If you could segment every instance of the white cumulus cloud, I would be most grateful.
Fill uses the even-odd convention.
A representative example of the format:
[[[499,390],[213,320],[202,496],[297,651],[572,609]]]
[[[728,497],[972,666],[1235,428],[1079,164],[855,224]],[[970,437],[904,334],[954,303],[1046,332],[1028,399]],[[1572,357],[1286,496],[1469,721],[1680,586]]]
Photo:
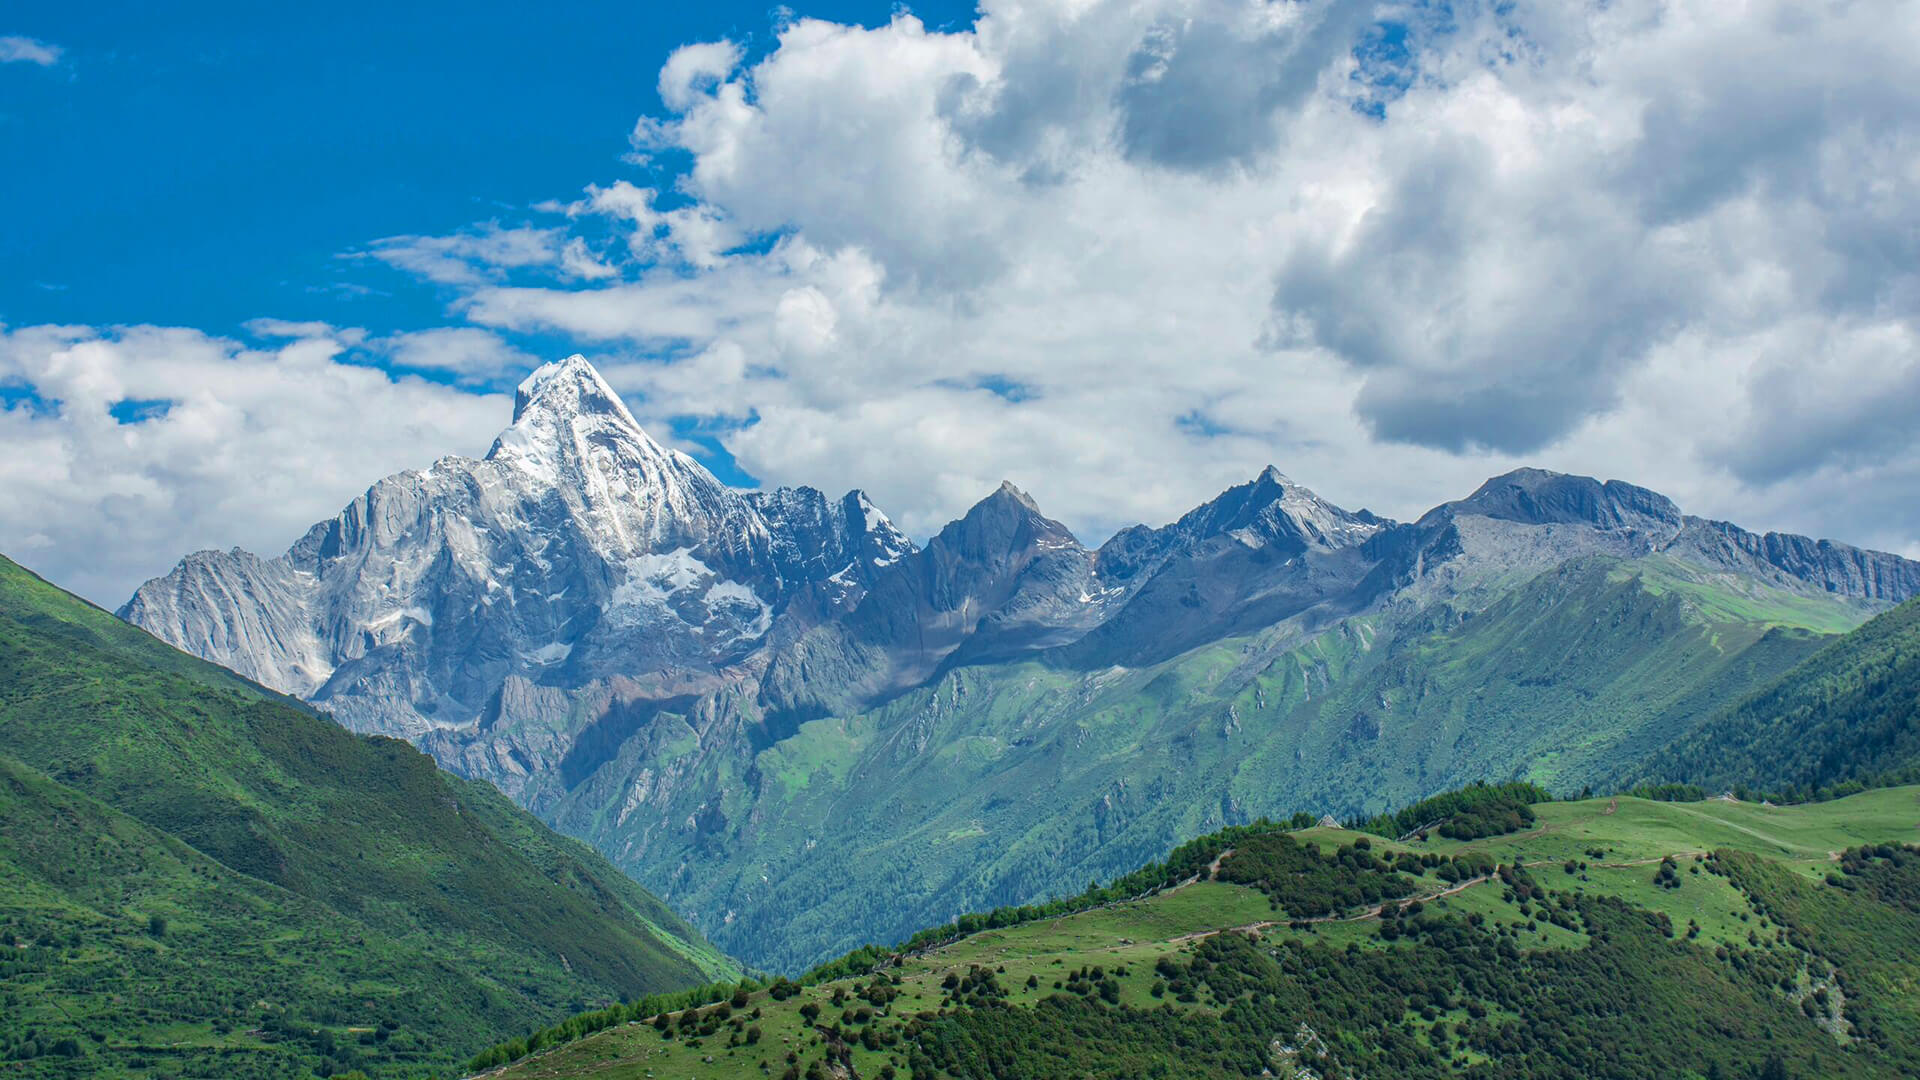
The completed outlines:
[[[1668,492],[1690,511],[1914,553],[1920,545],[1920,208],[1920,8],[1904,0],[1469,0],[1448,4],[1319,0],[986,0],[973,24],[933,31],[904,11],[877,28],[781,15],[771,47],[691,42],[658,73],[664,113],[636,120],[630,174],[579,177],[578,197],[540,204],[521,225],[481,222],[450,236],[392,236],[363,252],[447,289],[466,327],[367,341],[405,365],[481,383],[531,363],[499,335],[570,339],[593,351],[645,422],[712,432],[746,470],[769,483],[866,488],[908,529],[926,534],[1010,477],[1091,541],[1131,521],[1163,522],[1272,462],[1337,502],[1406,517],[1519,463],[1628,479]],[[397,464],[475,445],[505,414],[397,437],[330,459],[362,485]],[[185,545],[252,540],[242,508],[168,474],[141,474],[154,499],[207,500]],[[297,430],[323,444],[366,416],[323,402]],[[272,353],[204,339],[233,358],[340,349],[344,332],[326,328]],[[456,392],[362,372],[383,400]],[[18,404],[7,419],[50,438],[48,414]]]
[[[744,467],[769,481],[867,486],[909,525],[930,530],[1008,474],[1091,537],[1134,519],[1163,520],[1272,460],[1337,499],[1405,516],[1519,462],[1628,478],[1665,489],[1698,511],[1902,548],[1920,541],[1911,476],[1920,455],[1908,427],[1920,292],[1920,82],[1904,77],[1920,44],[1920,12],[1897,0],[1809,5],[1784,0],[1430,5],[1246,0],[989,0],[972,26],[936,33],[906,13],[875,29],[804,18],[782,22],[776,46],[752,62],[730,41],[682,48],[659,76],[667,114],[640,118],[635,148],[686,166],[647,182],[599,179],[566,209],[577,228],[599,219],[631,231],[616,281],[600,287],[474,284],[459,309],[483,326],[562,333],[630,355],[620,377],[647,416],[729,421],[721,438]],[[711,222],[723,239],[696,243],[694,222]]]
[[[109,608],[125,600],[142,580],[166,571],[189,550],[237,546],[274,555],[382,476],[403,467],[422,467],[446,453],[482,453],[510,414],[509,398],[478,395],[342,361],[340,341],[311,335],[270,348],[255,348],[193,330],[144,326],[98,329],[62,325],[0,329],[0,388],[33,390],[0,410],[0,551]]]

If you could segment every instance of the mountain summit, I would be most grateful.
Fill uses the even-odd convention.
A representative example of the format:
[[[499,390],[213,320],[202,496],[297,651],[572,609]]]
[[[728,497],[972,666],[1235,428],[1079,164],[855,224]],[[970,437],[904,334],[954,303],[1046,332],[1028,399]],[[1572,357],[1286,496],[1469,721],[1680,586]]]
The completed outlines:
[[[1168,524],[1126,528],[1092,551],[1009,482],[917,547],[860,491],[833,498],[807,487],[741,493],[647,435],[594,367],[576,356],[538,369],[518,388],[514,419],[484,459],[450,458],[381,480],[278,557],[202,551],[140,589],[120,614],[169,642],[320,706],[351,728],[405,735],[454,771],[487,780],[678,903],[717,942],[756,964],[800,966],[863,940],[892,937],[965,908],[1031,900],[1134,865],[1200,830],[1306,806],[1367,812],[1491,774],[1577,784],[1702,723],[1708,708],[1750,690],[1872,614],[1920,592],[1920,563],[1827,541],[1764,533],[1686,515],[1662,495],[1622,482],[1519,469],[1404,524],[1339,507],[1270,466]],[[854,880],[862,905],[817,905]]]
[[[579,353],[559,361],[545,364],[527,376],[516,388],[513,422],[517,425],[533,410],[564,416],[605,415],[617,418],[636,431],[640,429],[621,398],[604,379],[596,368]]]
[[[254,679],[326,706],[351,727],[417,738],[435,727],[467,727],[515,702],[549,698],[609,678],[642,679],[665,695],[712,689],[766,637],[776,613],[807,587],[834,582],[843,604],[883,562],[913,546],[862,494],[834,501],[807,487],[749,495],[729,489],[691,458],[653,441],[593,365],[577,356],[541,367],[518,386],[513,420],[482,460],[453,457],[381,480],[331,520],[316,525],[284,555],[268,561],[240,551],[196,553],[168,576],[146,583],[121,611],[123,617]]]
[[[1639,528],[1654,531],[1678,532],[1684,517],[1671,499],[1652,491],[1616,479],[1602,483],[1593,479],[1525,467],[1490,479],[1466,499],[1452,505],[1456,510],[1527,524],[1584,524],[1605,529]]]

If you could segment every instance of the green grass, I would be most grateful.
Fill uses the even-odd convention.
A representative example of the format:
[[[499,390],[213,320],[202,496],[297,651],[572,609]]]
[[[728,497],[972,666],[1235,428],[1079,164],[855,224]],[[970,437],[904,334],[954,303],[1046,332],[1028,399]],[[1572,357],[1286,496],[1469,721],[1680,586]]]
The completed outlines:
[[[698,1043],[627,1025],[512,1065],[501,1078],[780,1077],[785,1070],[843,1057],[862,1078],[915,1064],[914,1077],[1242,1076],[1305,1023],[1329,1048],[1327,1075],[1416,1076],[1491,1075],[1524,1077],[1655,1076],[1750,1076],[1777,1055],[1795,1076],[1905,1076],[1920,1059],[1920,1024],[1911,988],[1920,977],[1920,902],[1920,860],[1920,849],[1836,888],[1832,852],[1920,839],[1920,788],[1905,787],[1793,807],[1607,799],[1539,804],[1534,828],[1473,841],[1369,839],[1376,856],[1484,854],[1509,865],[1519,859],[1537,894],[1531,900],[1497,879],[1454,888],[1430,872],[1418,877],[1419,931],[1390,937],[1368,907],[1298,926],[1253,888],[1205,880],[1145,898],[973,935],[925,953],[902,955],[870,975],[821,983],[784,1002],[763,991]],[[1805,1013],[1814,988],[1844,986],[1861,1027],[1837,1037]],[[996,1005],[957,1001],[942,982],[984,970],[1006,992]],[[877,980],[899,995],[864,1024],[841,1019],[856,993]],[[1431,1020],[1406,998],[1408,985],[1430,986],[1448,1000],[1433,1013],[1451,1032],[1436,1045]],[[1315,827],[1290,834],[1329,853],[1353,843],[1360,833]],[[1073,973],[1098,967],[1111,996],[1076,994]],[[1675,857],[1679,888],[1656,886],[1660,858]],[[859,1041],[869,1026],[895,1040],[876,1049]],[[759,1044],[737,1045],[748,1024],[762,1029]],[[810,1001],[824,1010],[812,1025],[798,1011]],[[1012,1059],[994,1058],[990,1046],[1025,1048]],[[1186,981],[1190,1000],[1181,1000],[1165,973]]]
[[[0,930],[18,947],[0,950],[0,1060],[18,1058],[13,1074],[286,1076],[356,1067],[394,1076],[444,1072],[496,1035],[600,1002],[732,976],[739,970],[669,910],[580,843],[559,837],[486,785],[454,778],[399,740],[352,736],[324,717],[169,648],[0,559]]]
[[[1862,622],[1861,609],[1826,597],[1790,592],[1727,573],[1711,573],[1667,556],[1653,555],[1634,562],[1614,573],[1616,580],[1637,579],[1644,589],[1656,596],[1672,594],[1683,598],[1706,620],[1715,623],[1803,629],[1830,635],[1849,633]]]

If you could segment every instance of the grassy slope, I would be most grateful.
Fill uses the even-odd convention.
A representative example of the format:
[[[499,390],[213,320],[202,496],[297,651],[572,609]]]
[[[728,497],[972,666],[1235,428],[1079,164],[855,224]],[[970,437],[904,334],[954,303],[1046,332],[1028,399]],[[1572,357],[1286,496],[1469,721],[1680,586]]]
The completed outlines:
[[[1344,817],[1394,807],[1475,779],[1521,775],[1572,792],[1685,730],[1725,702],[1769,681],[1823,645],[1823,633],[1864,617],[1846,604],[1697,577],[1684,566],[1659,559],[1575,564],[1520,586],[1485,610],[1357,619],[1305,641],[1291,626],[1203,648],[1155,668],[1081,673],[1032,664],[961,669],[870,714],[817,720],[748,763],[722,755],[686,756],[694,737],[674,716],[655,722],[653,757],[639,757],[641,741],[569,796],[552,818],[567,832],[592,838],[639,878],[697,917],[718,943],[762,967],[793,971],[875,936],[894,938],[961,912],[1075,892],[1090,879],[1118,876],[1189,838],[1229,824],[1304,808]],[[699,799],[626,825],[611,816],[642,769],[670,775],[690,768],[707,770],[681,786]],[[826,902],[851,893],[859,905]]]
[[[1720,790],[1739,786],[1804,792],[1891,775],[1910,780],[1920,771],[1920,601],[1913,601],[1880,616],[1804,661],[1784,676],[1668,746],[1627,776],[1657,782],[1690,782]]]
[[[226,1074],[279,1075],[331,1059],[404,1072],[437,1068],[497,1032],[595,1002],[707,981],[736,969],[664,906],[581,844],[558,837],[485,785],[452,778],[400,741],[360,737],[222,670],[187,657],[0,558],[0,746],[7,841],[0,847],[0,927],[33,947],[0,973],[0,1040],[16,1055],[30,1039],[39,1049],[77,1035],[89,1069],[136,1069],[138,1059],[193,1073],[238,1046]],[[376,1034],[381,1020],[398,1023],[401,1036]],[[148,933],[149,916],[166,919],[165,934]],[[35,1068],[67,1067],[43,1056]]]
[[[1525,832],[1475,841],[1373,842],[1375,853],[1485,854],[1504,863],[1521,862],[1546,897],[1523,910],[1515,891],[1492,879],[1433,900],[1448,885],[1431,875],[1417,879],[1432,932],[1385,940],[1380,919],[1361,909],[1292,929],[1258,891],[1207,880],[1139,901],[975,935],[884,970],[901,995],[876,1019],[842,1018],[868,977],[818,985],[783,1003],[762,992],[707,1037],[666,1038],[644,1023],[619,1027],[506,1068],[500,1080],[635,1080],[649,1076],[739,1078],[782,1075],[791,1051],[798,1074],[827,1057],[837,1027],[859,1078],[920,1062],[915,1076],[1228,1076],[1306,1064],[1322,1076],[1752,1076],[1776,1055],[1792,1076],[1906,1076],[1920,1061],[1920,1030],[1909,989],[1920,975],[1920,907],[1895,890],[1828,885],[1834,853],[1865,843],[1909,842],[1920,836],[1920,788],[1897,788],[1818,805],[1678,804],[1619,798],[1539,805],[1537,825]],[[942,981],[978,968],[993,972],[1009,1006],[956,1007]],[[1115,986],[1112,1003],[1074,992],[1072,973],[1098,965]],[[1292,835],[1332,851],[1355,834],[1312,828]],[[1920,895],[1920,854],[1887,879]],[[1676,856],[1680,887],[1655,886],[1661,858]],[[1171,969],[1198,991],[1182,1002],[1164,980]],[[895,1042],[870,1050],[858,1040],[867,1028]],[[824,1010],[812,1025],[798,1011],[810,1001]],[[740,1045],[749,1024],[761,1030],[756,1045]],[[1550,907],[1573,929],[1544,920]],[[1435,1019],[1454,1031],[1435,1039]]]

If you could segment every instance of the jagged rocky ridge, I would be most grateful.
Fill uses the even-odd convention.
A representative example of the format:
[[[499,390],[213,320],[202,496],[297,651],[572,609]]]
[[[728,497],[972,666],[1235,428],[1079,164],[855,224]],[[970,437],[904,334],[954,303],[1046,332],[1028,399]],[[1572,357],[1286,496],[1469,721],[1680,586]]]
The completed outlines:
[[[324,705],[350,727],[417,738],[432,729],[469,726],[535,687],[580,687],[606,678],[643,676],[668,696],[707,692],[733,678],[750,677],[778,611],[793,609],[796,619],[825,619],[857,602],[874,575],[914,547],[859,491],[834,501],[809,487],[748,494],[729,489],[690,458],[653,442],[591,365],[577,357],[536,371],[518,389],[513,421],[481,461],[453,457],[379,481],[332,520],[316,525],[284,555],[267,561],[240,550],[191,554],[171,575],[145,584],[119,614],[175,644],[268,685]]]
[[[1395,635],[1440,634],[1551,571],[1590,562],[1657,567],[1708,587],[1820,605],[1853,622],[1920,592],[1920,565],[1895,556],[1687,517],[1666,497],[1629,484],[1520,469],[1405,524],[1334,506],[1270,468],[1163,528],[1130,527],[1093,551],[1008,483],[918,548],[858,491],[834,500],[809,487],[743,494],[650,439],[592,367],[577,357],[539,369],[519,388],[513,421],[483,460],[452,458],[383,480],[277,558],[203,551],[140,589],[120,614],[169,642],[326,708],[350,728],[406,735],[456,772],[488,779],[563,829],[589,838],[643,882],[677,901],[718,942],[757,963],[786,963],[968,907],[1039,895],[1089,868],[1129,866],[1183,832],[1250,816],[1282,797],[1323,790],[1307,783],[1317,753],[1329,770],[1380,737],[1386,703],[1322,716],[1341,675],[1309,651],[1386,653]],[[1117,758],[1153,743],[1111,736],[1116,710],[1196,667],[1192,658],[1240,640],[1233,674],[1159,703],[1154,725],[1191,721],[1195,730],[1167,731],[1172,775],[1131,774]],[[1299,778],[1250,794],[1213,751],[1193,756],[1196,729],[1245,736],[1234,688],[1247,686],[1278,720],[1261,730],[1263,753],[1289,738]],[[835,874],[863,882],[855,857],[892,879],[888,911],[842,905],[796,942],[772,940]],[[1436,790],[1494,759],[1433,745],[1408,783]],[[1148,810],[1142,783],[1212,810],[1181,817]],[[1269,709],[1262,678],[1291,664],[1307,674]],[[1056,813],[1080,823],[1059,833],[1033,821]],[[967,777],[965,796],[938,797],[953,777]],[[1355,790],[1341,810],[1387,793]],[[1058,810],[1029,796],[1055,786]],[[1591,593],[1606,581],[1573,575]]]

